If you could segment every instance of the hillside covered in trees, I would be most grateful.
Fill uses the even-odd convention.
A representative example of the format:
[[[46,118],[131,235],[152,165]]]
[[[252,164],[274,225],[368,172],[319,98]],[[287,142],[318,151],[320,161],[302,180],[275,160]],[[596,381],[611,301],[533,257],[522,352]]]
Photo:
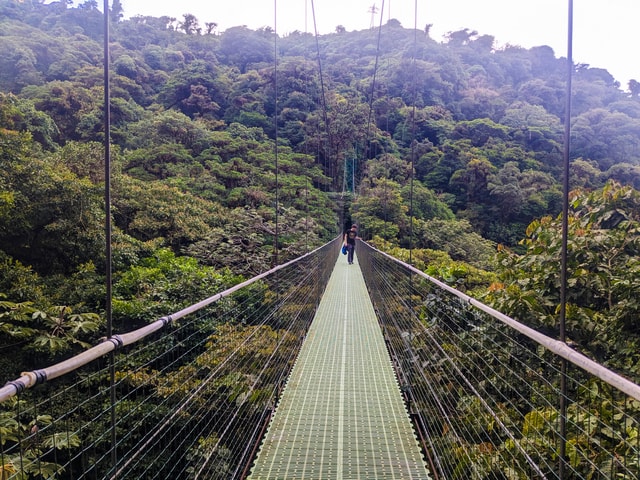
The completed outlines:
[[[349,32],[339,26],[334,33],[317,37],[299,31],[278,38],[268,27],[255,31],[239,25],[223,32],[187,13],[181,18],[125,17],[117,0],[112,11],[111,48],[112,195],[114,231],[114,318],[125,331],[261,271],[335,237],[350,218],[360,223],[362,235],[401,258],[411,246],[421,267],[438,277],[486,297],[504,310],[553,333],[555,324],[558,225],[555,219],[561,208],[562,145],[567,64],[549,46],[495,48],[493,37],[466,30],[451,32],[443,43],[429,37],[429,27],[416,33],[392,19],[380,29]],[[41,362],[101,335],[100,312],[104,309],[103,18],[95,0],[71,8],[66,2],[0,0],[0,291],[5,295],[0,323],[0,350],[24,357],[0,366],[1,377],[13,375],[15,366]],[[573,81],[570,186],[575,189],[573,230],[577,237],[572,267],[574,294],[570,325],[572,337],[591,348],[592,354],[637,375],[637,291],[640,166],[640,88],[635,80],[621,87],[606,70],[576,64]]]

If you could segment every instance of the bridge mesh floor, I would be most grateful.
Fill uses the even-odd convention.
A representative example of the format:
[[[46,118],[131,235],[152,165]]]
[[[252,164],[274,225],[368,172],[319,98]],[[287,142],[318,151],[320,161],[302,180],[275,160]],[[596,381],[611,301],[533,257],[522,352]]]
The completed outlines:
[[[250,480],[301,479],[308,480],[355,479],[430,479],[404,404],[383,338],[358,264],[348,265],[345,256],[339,257],[316,315],[274,415],[250,475]]]

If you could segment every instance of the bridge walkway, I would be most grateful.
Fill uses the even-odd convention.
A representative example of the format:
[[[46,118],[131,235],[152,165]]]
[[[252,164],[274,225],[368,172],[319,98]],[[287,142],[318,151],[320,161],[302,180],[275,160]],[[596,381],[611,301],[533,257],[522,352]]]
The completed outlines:
[[[250,474],[249,480],[278,479],[358,480],[369,479],[430,479],[414,430],[404,404],[379,325],[356,257],[353,265],[348,264],[345,256],[339,256],[329,282],[300,353],[277,407]]]

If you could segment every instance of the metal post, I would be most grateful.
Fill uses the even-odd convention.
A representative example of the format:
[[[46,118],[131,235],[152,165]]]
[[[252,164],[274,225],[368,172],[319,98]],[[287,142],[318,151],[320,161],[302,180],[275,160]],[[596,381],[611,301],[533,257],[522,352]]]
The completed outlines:
[[[111,165],[110,142],[110,82],[109,33],[110,21],[108,0],[104,0],[103,6],[104,30],[104,130],[104,148],[105,214],[105,281],[106,285],[105,312],[107,328],[107,338],[111,338],[113,334],[112,309],[112,283],[111,206],[111,190],[110,177]],[[115,355],[112,351],[109,356],[111,420],[111,462],[113,471],[115,471],[117,462],[116,445],[116,415],[115,368]]]
[[[559,341],[566,342],[566,313],[567,291],[567,265],[569,198],[569,174],[570,152],[571,104],[573,68],[572,52],[573,38],[573,0],[568,0],[568,31],[567,54],[567,81],[564,124],[564,159],[563,198],[562,229],[561,269],[560,315],[559,324]],[[559,427],[560,441],[559,479],[563,480],[565,476],[566,456],[566,444],[567,386],[566,378],[568,361],[563,358],[561,364],[560,393],[560,423]]]

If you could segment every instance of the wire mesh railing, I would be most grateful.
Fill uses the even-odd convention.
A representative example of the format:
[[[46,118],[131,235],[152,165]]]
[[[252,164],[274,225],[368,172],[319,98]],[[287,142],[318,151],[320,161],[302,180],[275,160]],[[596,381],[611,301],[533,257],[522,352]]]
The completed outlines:
[[[243,478],[300,347],[340,248],[337,240],[301,258],[134,332],[116,335],[77,358],[28,374],[0,388],[0,479],[57,478],[63,479],[174,478],[194,479]],[[560,342],[548,338],[532,330],[361,242],[357,252],[410,412],[420,434],[434,479],[631,479],[640,477],[640,387],[591,361]],[[109,365],[106,353],[115,351],[115,404],[111,404]],[[560,417],[561,378],[567,383],[567,416]],[[560,366],[563,357],[570,365],[565,376]],[[561,437],[561,421],[566,423],[566,435]]]
[[[447,479],[640,479],[640,387],[593,362],[563,343],[544,336],[360,241],[357,254],[394,363],[412,417],[420,433],[434,478]],[[561,384],[563,376],[567,386],[567,415],[560,416]],[[568,365],[565,377],[561,367],[563,357]],[[561,422],[566,422],[566,435],[561,437]]]
[[[114,336],[80,356],[54,366],[26,374],[0,388],[0,480],[54,478],[61,479],[233,479],[242,477],[299,350],[338,255],[340,243],[337,239],[319,249],[182,311],[154,322],[138,331]],[[115,385],[110,385],[108,354],[115,350]],[[110,402],[112,387],[115,391],[115,405]]]

